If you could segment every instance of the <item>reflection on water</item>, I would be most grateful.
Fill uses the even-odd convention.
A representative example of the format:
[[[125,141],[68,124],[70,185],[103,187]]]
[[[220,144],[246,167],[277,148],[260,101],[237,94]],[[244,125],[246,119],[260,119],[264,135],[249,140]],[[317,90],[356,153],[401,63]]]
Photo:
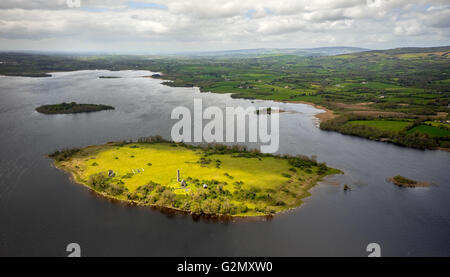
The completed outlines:
[[[233,99],[228,95],[201,93],[195,88],[172,88],[161,85],[159,80],[140,78],[151,74],[144,71],[80,71],[56,74],[51,78],[0,77],[0,255],[51,255],[64,256],[66,244],[75,242],[81,245],[83,255],[207,256],[211,255],[230,256],[313,256],[348,255],[367,256],[365,249],[370,242],[380,243],[383,255],[421,256],[428,255],[450,255],[450,210],[448,205],[450,198],[449,153],[438,151],[420,151],[319,130],[315,125],[314,115],[320,111],[308,105],[284,104],[270,102]],[[193,98],[201,98],[204,106],[278,106],[282,109],[296,112],[280,114],[280,153],[315,155],[319,160],[345,171],[345,175],[332,177],[312,190],[312,197],[306,199],[302,207],[267,220],[227,222],[163,212],[145,207],[131,207],[125,204],[101,200],[84,187],[70,182],[66,174],[53,168],[46,154],[63,147],[78,147],[152,135],[161,135],[168,139],[174,121],[169,118],[172,108],[182,105],[192,109]],[[72,101],[113,105],[117,110],[88,114],[43,116],[33,110],[39,105]],[[432,188],[402,189],[387,182],[385,178],[400,175],[436,184]],[[353,191],[343,192],[343,184],[351,185]],[[99,79],[98,76],[121,76],[117,79]]]

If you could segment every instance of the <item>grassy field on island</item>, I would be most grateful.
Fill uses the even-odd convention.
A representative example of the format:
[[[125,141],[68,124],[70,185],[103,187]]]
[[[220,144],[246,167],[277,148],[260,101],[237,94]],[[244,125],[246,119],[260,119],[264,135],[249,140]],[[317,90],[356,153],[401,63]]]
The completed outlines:
[[[340,173],[340,171],[326,166],[306,157],[274,156],[246,150],[241,147],[230,148],[223,146],[196,147],[166,142],[155,143],[111,143],[99,146],[92,146],[80,149],[57,152],[52,155],[58,168],[72,173],[76,181],[89,187],[105,196],[146,205],[169,208],[197,214],[244,216],[259,216],[277,213],[301,205],[302,199],[310,195],[308,190],[327,175]],[[181,179],[186,181],[185,187],[177,179],[177,170],[180,170]]]

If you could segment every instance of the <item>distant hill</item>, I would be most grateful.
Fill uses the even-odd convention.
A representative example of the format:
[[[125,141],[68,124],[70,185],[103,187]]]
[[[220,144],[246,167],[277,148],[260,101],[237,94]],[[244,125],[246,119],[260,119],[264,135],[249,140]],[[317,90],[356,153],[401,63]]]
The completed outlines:
[[[223,51],[211,51],[201,52],[187,53],[183,53],[177,54],[182,56],[199,57],[223,57],[229,58],[236,57],[240,58],[247,57],[263,56],[278,55],[285,55],[287,54],[301,56],[329,56],[345,54],[358,53],[360,52],[371,51],[368,49],[353,47],[322,47],[320,48],[309,48],[305,49],[297,48],[268,48],[250,49],[246,49]]]

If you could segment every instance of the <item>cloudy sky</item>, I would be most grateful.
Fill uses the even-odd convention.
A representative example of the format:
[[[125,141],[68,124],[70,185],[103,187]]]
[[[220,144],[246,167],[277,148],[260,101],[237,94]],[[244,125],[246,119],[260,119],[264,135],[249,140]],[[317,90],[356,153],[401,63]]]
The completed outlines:
[[[329,46],[353,46],[380,49],[410,46],[431,46],[450,45],[450,0],[257,0],[138,0],[134,1],[112,0],[0,0],[0,50],[94,51],[154,53],[254,48],[303,48]]]

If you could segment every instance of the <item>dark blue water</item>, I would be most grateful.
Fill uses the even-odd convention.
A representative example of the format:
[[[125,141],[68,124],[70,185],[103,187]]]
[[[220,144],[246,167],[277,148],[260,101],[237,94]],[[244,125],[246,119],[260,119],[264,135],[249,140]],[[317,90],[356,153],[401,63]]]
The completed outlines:
[[[172,88],[161,85],[160,81],[141,77],[150,75],[149,72],[126,71],[120,72],[94,71],[81,71],[68,73],[57,73],[51,78],[0,77],[0,256],[66,256],[66,245],[72,242],[80,243],[83,256],[341,256],[367,256],[366,247],[371,242],[380,243],[382,256],[450,256],[450,153],[439,151],[420,151],[319,130],[316,126],[314,115],[320,111],[308,105],[280,104],[231,99],[229,95],[201,94],[194,88]],[[192,108],[194,98],[203,98],[203,106],[261,106],[276,105],[285,110],[297,111],[280,115],[280,153],[316,155],[319,160],[345,171],[345,175],[333,177],[312,189],[312,194],[299,209],[277,216],[269,221],[233,222],[220,222],[204,219],[195,220],[189,216],[168,214],[151,208],[133,207],[100,198],[82,186],[70,182],[68,176],[53,167],[46,154],[60,148],[91,145],[158,134],[170,139],[170,131],[175,122],[169,118],[173,108],[182,105]],[[33,111],[38,105],[71,101],[113,105],[117,110],[88,114],[47,116]],[[386,178],[399,174],[415,179],[434,183],[431,188],[401,189],[387,182]],[[97,79],[104,75],[125,77],[118,79]],[[351,192],[343,192],[344,183],[354,188]]]

